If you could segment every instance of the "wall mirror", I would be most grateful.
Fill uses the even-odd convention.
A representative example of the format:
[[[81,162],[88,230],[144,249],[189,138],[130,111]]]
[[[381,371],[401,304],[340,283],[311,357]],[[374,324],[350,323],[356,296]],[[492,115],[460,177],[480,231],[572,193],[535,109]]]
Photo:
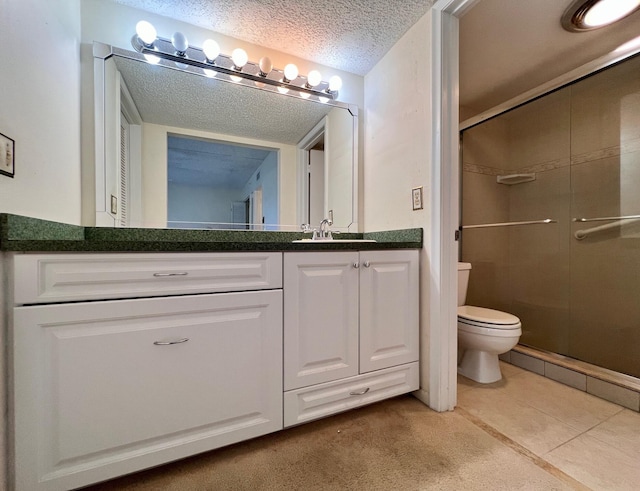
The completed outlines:
[[[356,106],[337,101],[318,102],[268,90],[229,81],[200,69],[163,60],[154,65],[147,62],[142,54],[94,42],[94,73],[96,165],[96,226],[103,226],[273,230],[299,230],[301,224],[333,212],[334,228],[357,232],[357,193],[358,115]],[[216,182],[213,174],[233,173],[243,168],[250,180],[236,194],[223,190],[224,181]],[[264,170],[258,165],[248,173],[245,161],[234,167],[223,150],[254,159],[264,158]],[[182,183],[179,193],[171,191],[173,180],[190,173],[188,184]],[[214,212],[189,215],[188,209],[200,211],[214,207],[222,206]],[[321,165],[310,174],[310,158],[317,162],[319,149]],[[216,146],[215,157],[206,154],[206,145]],[[168,163],[172,155],[180,162],[171,171]],[[250,200],[262,197],[267,200],[262,208]],[[243,212],[248,222],[234,223]],[[182,204],[177,208],[170,208],[176,199]],[[220,169],[213,167],[222,159]],[[268,177],[269,183],[257,182]],[[185,205],[188,196],[194,201]]]

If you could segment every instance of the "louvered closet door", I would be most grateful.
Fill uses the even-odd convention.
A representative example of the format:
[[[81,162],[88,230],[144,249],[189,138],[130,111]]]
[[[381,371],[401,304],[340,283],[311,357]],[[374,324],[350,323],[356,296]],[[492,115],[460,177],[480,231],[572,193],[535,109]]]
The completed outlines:
[[[129,225],[128,212],[128,204],[129,198],[128,194],[130,151],[130,127],[125,115],[121,112],[120,143],[120,162],[119,185],[119,193],[118,214],[117,222],[121,228]]]

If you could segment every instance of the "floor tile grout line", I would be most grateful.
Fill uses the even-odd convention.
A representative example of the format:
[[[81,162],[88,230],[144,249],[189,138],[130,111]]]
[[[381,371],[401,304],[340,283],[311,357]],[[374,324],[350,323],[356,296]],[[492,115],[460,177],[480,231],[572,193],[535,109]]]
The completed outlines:
[[[637,454],[629,454],[619,446],[614,445],[609,441],[597,436],[598,435],[588,434],[593,430],[599,426],[610,421],[614,417],[625,411],[634,412],[627,408],[621,407],[621,410],[614,414],[609,417],[583,433],[583,434],[592,438],[607,446],[617,450],[623,454],[628,456],[632,458],[637,458]],[[565,445],[564,444],[558,445],[560,446]],[[568,441],[574,440],[573,438]],[[553,448],[550,452],[554,450]]]
[[[585,430],[576,427],[568,423],[561,419],[557,416],[548,412],[541,408],[532,404],[528,401],[512,395],[512,400],[522,405],[527,407],[532,410],[542,414],[547,417],[553,419],[557,423],[571,430],[579,431],[581,435],[584,432],[588,431],[599,424],[599,421],[596,425]],[[481,391],[485,389],[482,386],[471,388],[471,390],[479,389]],[[573,437],[566,441],[571,440],[576,437]],[[455,407],[458,408],[463,409],[459,406]],[[564,441],[561,445],[565,443]]]
[[[563,471],[502,433],[490,425],[458,406],[454,410],[470,422],[502,443],[527,459],[540,468],[579,491],[593,491],[587,486]]]
[[[513,398],[519,402],[528,406],[556,420],[564,425],[569,427],[577,431],[585,432],[589,431],[604,422],[609,420],[612,417],[618,414],[626,408],[610,401],[601,400],[618,407],[617,411],[604,419],[600,420],[592,426],[585,430],[579,428],[568,422],[564,421],[556,416],[546,411],[545,409],[533,404],[527,400],[521,398],[514,394]],[[584,391],[560,383],[552,379],[547,379],[558,384],[565,388],[572,389],[580,393],[589,394]],[[526,372],[528,373],[545,378],[544,376],[531,372]],[[588,395],[601,399],[590,394]]]

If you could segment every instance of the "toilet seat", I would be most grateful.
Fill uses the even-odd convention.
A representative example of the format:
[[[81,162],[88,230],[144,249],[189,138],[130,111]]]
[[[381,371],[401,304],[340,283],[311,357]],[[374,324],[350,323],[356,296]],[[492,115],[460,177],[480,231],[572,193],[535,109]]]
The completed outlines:
[[[492,309],[480,307],[463,305],[458,307],[458,316],[459,328],[465,328],[461,326],[469,326],[469,330],[478,331],[471,328],[472,326],[487,329],[503,331],[517,330],[521,328],[521,323],[518,317],[508,313]]]

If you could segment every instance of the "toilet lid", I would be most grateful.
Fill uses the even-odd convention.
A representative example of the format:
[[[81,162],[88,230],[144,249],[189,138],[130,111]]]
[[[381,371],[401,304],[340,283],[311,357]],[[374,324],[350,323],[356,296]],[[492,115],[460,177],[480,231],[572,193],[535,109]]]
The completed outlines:
[[[511,314],[496,310],[485,308],[465,305],[465,306],[458,306],[458,318],[461,320],[467,320],[482,323],[495,325],[497,329],[500,326],[512,326],[520,323],[519,318]]]

